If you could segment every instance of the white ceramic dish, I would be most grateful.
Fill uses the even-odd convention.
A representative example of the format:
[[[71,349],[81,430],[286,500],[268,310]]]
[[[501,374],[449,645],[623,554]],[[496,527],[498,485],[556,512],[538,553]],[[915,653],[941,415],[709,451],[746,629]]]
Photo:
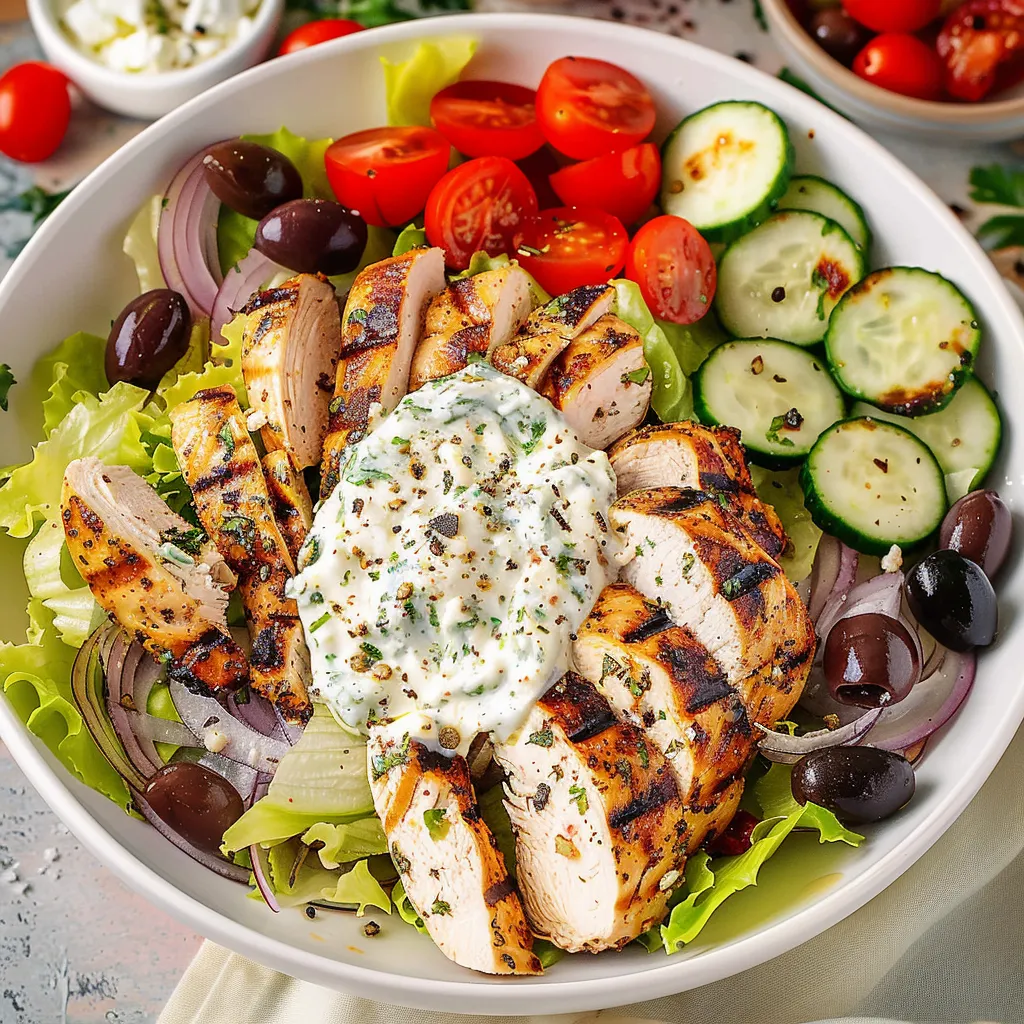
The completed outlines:
[[[724,98],[758,99],[774,106],[790,124],[801,169],[831,177],[863,202],[876,231],[876,264],[914,263],[945,272],[973,299],[986,327],[984,376],[998,384],[1009,422],[1004,449],[992,479],[1012,505],[1024,480],[1024,450],[1016,436],[1024,401],[1024,322],[989,262],[942,202],[885,151],[844,120],[789,87],[736,61],[670,37],[610,23],[533,15],[492,14],[420,21],[353,36],[243,74],[174,113],[132,141],[84,182],[33,239],[0,287],[0,360],[11,363],[19,380],[27,380],[32,362],[60,339],[81,328],[106,333],[111,318],[134,293],[133,269],[120,250],[123,233],[137,207],[202,145],[246,131],[267,132],[284,123],[307,136],[336,135],[385,122],[380,56],[404,57],[418,39],[463,33],[481,41],[471,73],[535,84],[551,59],[570,53],[614,60],[639,74],[656,95],[662,135],[685,113]],[[354,916],[322,913],[312,922],[296,910],[275,916],[238,886],[197,867],[152,830],[74,781],[24,729],[0,699],[0,733],[29,779],[83,843],[128,884],[199,932],[264,964],[323,985],[418,1008],[496,1014],[581,1011],[674,993],[738,973],[811,938],[863,905],[911,866],[958,816],[990,773],[1024,716],[1024,690],[1019,681],[1024,655],[1024,632],[1015,621],[1014,595],[1024,592],[1024,569],[1015,557],[1000,579],[1005,636],[983,657],[975,693],[921,764],[917,797],[900,815],[873,829],[861,850],[826,848],[799,836],[765,869],[762,885],[730,900],[696,944],[674,957],[637,951],[567,958],[541,979],[499,979],[472,974],[447,962],[425,937],[385,917],[382,935],[369,941]],[[38,413],[25,388],[15,388],[4,428],[6,462],[22,457],[38,434]],[[21,636],[23,599],[15,544],[0,541],[0,573],[8,582],[0,598],[3,637]]]
[[[59,25],[55,12],[55,0],[28,0],[28,11],[33,28],[48,60],[67,74],[82,92],[99,105],[126,116],[154,120],[172,111],[226,79],[259,63],[269,52],[285,7],[285,0],[262,0],[249,33],[206,61],[188,68],[148,75],[119,72],[106,67],[93,60],[74,45]]]

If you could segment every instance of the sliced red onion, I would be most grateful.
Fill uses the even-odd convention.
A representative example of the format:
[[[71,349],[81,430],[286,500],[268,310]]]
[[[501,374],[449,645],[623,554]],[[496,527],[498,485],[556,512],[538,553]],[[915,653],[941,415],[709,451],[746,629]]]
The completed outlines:
[[[205,751],[196,759],[197,763],[220,775],[233,786],[242,798],[246,807],[251,806],[260,778],[260,773],[247,765],[241,764],[219,754]]]
[[[816,633],[823,644],[830,631],[839,619],[854,615],[873,612],[899,618],[902,598],[903,574],[896,572],[877,575],[853,587],[846,593],[834,592],[822,612],[816,624]]]
[[[249,849],[252,866],[252,874],[258,889],[268,907],[275,913],[280,913],[281,909],[269,880],[269,854],[258,844],[253,844]]]
[[[275,710],[279,723],[280,731],[284,739],[290,746],[294,746],[298,741],[305,729],[301,726],[287,721],[283,716],[280,710],[275,706]]]
[[[798,736],[775,732],[755,722],[755,727],[764,733],[759,743],[759,751],[770,761],[786,764],[794,764],[808,754],[825,748],[859,743],[878,721],[883,709],[870,709],[855,720],[835,730],[824,729]]]
[[[140,645],[131,642],[120,630],[110,649],[106,667],[106,701],[108,716],[129,760],[144,777],[148,778],[162,766],[163,762],[156,750],[152,739],[136,733],[134,720],[140,717],[133,696],[133,681],[143,659],[150,657]]]
[[[820,540],[812,568],[808,609],[812,622],[816,622],[830,599],[847,593],[855,583],[859,559],[858,552],[831,536],[826,534]]]
[[[229,270],[216,294],[211,310],[211,338],[214,344],[221,344],[221,331],[249,301],[253,295],[263,287],[278,273],[291,273],[254,248],[236,265]]]
[[[183,723],[164,719],[144,713],[137,713],[131,723],[134,734],[138,737],[153,741],[187,747],[194,747],[197,743],[197,738]]]
[[[226,709],[232,716],[245,724],[252,730],[265,736],[283,738],[280,734],[280,724],[273,705],[263,697],[250,692],[247,700],[239,701],[236,693],[230,694],[225,701]]]

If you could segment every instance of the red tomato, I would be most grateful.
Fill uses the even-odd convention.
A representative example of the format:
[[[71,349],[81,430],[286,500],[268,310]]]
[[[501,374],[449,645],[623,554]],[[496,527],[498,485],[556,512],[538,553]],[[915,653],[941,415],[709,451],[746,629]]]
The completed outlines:
[[[423,210],[430,191],[447,171],[450,157],[450,145],[437,131],[426,127],[387,127],[366,130],[343,137],[328,147],[325,156],[327,177],[339,203],[358,212],[368,224],[379,226],[403,226]]]
[[[554,61],[546,70],[537,91],[537,114],[543,134],[549,143],[561,152],[577,159],[587,159],[628,148],[643,140],[653,129],[655,118],[654,103],[646,87],[630,73],[613,64],[589,58],[566,57]]]
[[[939,16],[942,0],[843,0],[843,7],[855,20],[879,33],[893,32],[908,33],[917,31]]]
[[[0,152],[13,159],[24,162],[37,162],[47,159],[56,151],[64,137],[69,123],[71,108],[67,79],[61,72],[41,62],[30,62],[12,66],[0,78]]]
[[[470,157],[501,156],[518,161],[537,151],[545,143],[536,119],[535,91],[523,86],[498,81],[466,81],[456,83],[442,90],[433,97],[429,113],[435,126],[449,141],[457,151]]]
[[[702,318],[711,307],[717,287],[717,267],[709,246],[701,234],[686,219],[664,214],[649,221],[638,230],[629,248],[626,259],[626,277],[637,283],[652,313],[658,318],[681,324],[693,323]]]
[[[972,0],[951,11],[937,39],[938,52],[945,65],[945,86],[950,94],[960,99],[974,101],[982,99],[994,88],[1014,83],[1024,63],[1024,3],[1019,0]]]
[[[447,266],[465,270],[476,250],[495,255],[514,251],[522,233],[524,224],[537,210],[536,194],[522,171],[511,161],[503,157],[482,157],[467,161],[445,174],[428,195],[425,212],[425,233],[430,244],[445,249]]]
[[[604,284],[622,269],[629,237],[618,219],[600,210],[570,207],[559,207],[541,211],[525,227],[516,255],[522,267],[535,277],[542,287],[553,295],[560,295],[582,285]]]
[[[347,19],[337,18],[313,21],[299,27],[287,35],[278,51],[278,56],[290,54],[321,43],[362,31],[364,27],[360,23]]]
[[[934,100],[940,98],[942,91],[943,66],[936,52],[917,37],[904,34],[890,33],[877,36],[854,59],[853,69],[860,77],[890,91],[925,100]]]
[[[546,144],[540,150],[523,160],[517,162],[517,166],[521,169],[535,190],[540,208],[555,207],[562,202],[551,186],[551,177],[566,164],[567,159]]]
[[[629,149],[566,167],[551,175],[551,187],[565,205],[597,208],[611,214],[627,225],[634,223],[648,210],[657,195],[661,179],[661,161],[658,149],[653,143],[645,143]]]

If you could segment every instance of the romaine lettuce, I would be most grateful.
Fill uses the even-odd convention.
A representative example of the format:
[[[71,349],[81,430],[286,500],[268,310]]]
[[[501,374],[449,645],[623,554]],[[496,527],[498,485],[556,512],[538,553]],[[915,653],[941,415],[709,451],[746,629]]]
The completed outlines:
[[[338,868],[341,864],[371,856],[387,854],[388,842],[379,820],[374,816],[348,823],[336,824],[321,822],[314,825],[301,836],[301,841],[310,846],[316,844],[321,864],[328,869]]]
[[[426,43],[420,43],[411,57],[405,61],[393,63],[386,58],[380,58],[384,71],[388,121],[392,125],[430,125],[430,102],[436,93],[457,81],[477,48],[477,40],[453,37]]]
[[[414,223],[409,223],[398,235],[394,243],[391,256],[400,256],[415,248],[426,246],[426,237],[424,228]]]
[[[157,235],[160,216],[163,206],[163,195],[154,195],[143,204],[130,225],[123,243],[123,251],[134,263],[139,283],[139,294],[153,289],[166,287],[159,261],[157,242]]]
[[[750,466],[752,480],[761,499],[774,507],[791,542],[791,546],[777,559],[792,581],[800,581],[810,573],[813,561],[822,532],[814,523],[804,503],[803,494],[799,481],[799,469],[780,471],[770,471],[757,466]]]
[[[79,332],[67,338],[50,353],[39,360],[33,370],[33,384],[48,395],[42,402],[44,416],[43,431],[44,437],[49,437],[53,430],[75,405],[79,392],[97,396],[108,388],[104,367],[106,339],[87,333]]]

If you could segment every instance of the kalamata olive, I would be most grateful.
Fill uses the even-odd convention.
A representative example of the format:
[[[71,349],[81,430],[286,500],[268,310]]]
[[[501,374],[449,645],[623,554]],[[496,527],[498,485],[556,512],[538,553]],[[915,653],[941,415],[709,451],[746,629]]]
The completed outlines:
[[[832,57],[844,64],[850,64],[870,38],[870,33],[840,7],[832,7],[815,12],[808,23],[808,31],[818,44]]]
[[[303,193],[303,183],[299,172],[291,161],[277,150],[256,143],[235,139],[211,146],[203,160],[206,180],[214,194],[228,207],[257,221],[285,202],[300,198]]]
[[[824,648],[823,666],[830,693],[840,703],[871,708],[901,701],[920,678],[922,669],[918,648],[908,629],[897,619],[880,613],[865,613],[842,619],[829,631]]]
[[[989,579],[976,563],[951,550],[938,550],[915,565],[906,578],[905,591],[910,609],[916,619],[938,642],[955,651],[965,652],[977,646],[988,646],[995,637],[998,624],[998,609],[996,596]]]
[[[194,846],[207,852],[216,853],[220,848],[224,833],[244,812],[241,796],[225,778],[202,765],[184,761],[165,765],[157,771],[146,786],[144,796],[156,814],[171,828]]]
[[[916,783],[914,770],[908,761],[898,754],[878,748],[841,746],[819,750],[801,759],[793,768],[791,783],[793,795],[801,804],[814,803],[831,811],[842,821],[853,823],[877,821],[888,817],[907,804],[914,794]]]
[[[1012,531],[1012,521],[1009,509],[996,492],[991,490],[977,490],[962,497],[951,508],[944,519],[939,533],[939,547],[954,550],[979,565],[990,579],[1004,562],[1009,549]]]
[[[116,319],[109,334],[105,354],[105,373],[110,385],[123,380],[142,387],[155,387],[162,377],[185,353],[188,347],[191,327],[191,316],[185,299],[178,293],[168,289],[154,289],[143,294],[130,302]]]
[[[303,273],[319,272],[329,276],[346,273],[355,269],[361,259],[367,240],[367,226],[360,217],[337,203],[316,199],[300,199],[281,205],[263,218],[256,231],[254,246],[272,260],[296,272]]]

